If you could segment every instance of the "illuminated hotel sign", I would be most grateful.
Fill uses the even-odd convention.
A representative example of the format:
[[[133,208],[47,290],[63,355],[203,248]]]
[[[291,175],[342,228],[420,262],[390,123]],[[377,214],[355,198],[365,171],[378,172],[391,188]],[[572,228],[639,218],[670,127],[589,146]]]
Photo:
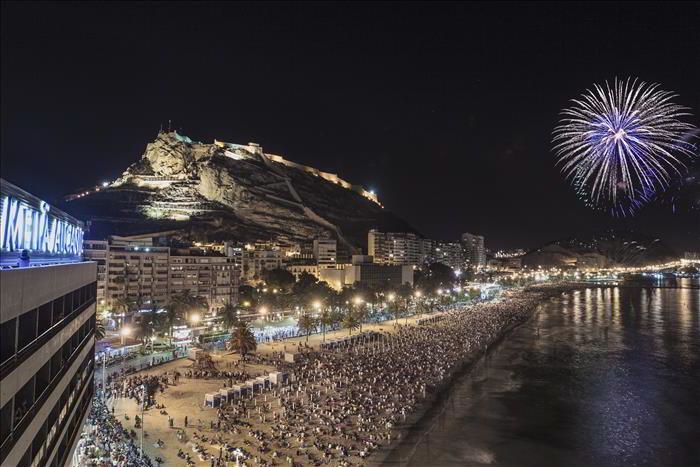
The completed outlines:
[[[84,232],[80,223],[70,216],[27,193],[2,179],[2,189],[0,195],[0,252],[5,260],[9,257],[16,257],[24,250],[28,250],[32,259],[47,258],[51,257],[56,258],[78,257],[82,255]]]

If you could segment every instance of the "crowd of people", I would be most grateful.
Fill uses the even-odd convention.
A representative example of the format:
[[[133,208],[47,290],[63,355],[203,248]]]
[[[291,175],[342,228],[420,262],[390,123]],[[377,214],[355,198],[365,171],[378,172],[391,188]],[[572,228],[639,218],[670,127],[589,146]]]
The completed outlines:
[[[179,372],[169,373],[165,372],[159,375],[138,375],[109,378],[105,385],[105,392],[104,394],[107,399],[114,398],[129,398],[133,399],[140,405],[145,401],[145,408],[155,405],[155,395],[160,392],[161,394],[169,384],[175,384],[179,378]]]
[[[111,412],[101,398],[94,398],[92,407],[76,450],[79,465],[89,467],[113,466],[122,467],[153,467],[154,464],[148,456],[142,455],[136,441],[136,433],[132,431],[127,431]]]
[[[182,437],[177,433],[179,442],[190,444],[195,458],[212,466],[223,466],[237,458],[245,465],[336,465],[341,466],[364,465],[368,456],[396,440],[418,406],[449,381],[450,377],[468,361],[479,356],[508,329],[528,319],[538,302],[548,294],[558,293],[560,289],[540,289],[508,295],[497,301],[480,303],[432,316],[416,325],[402,325],[368,339],[355,339],[353,345],[316,349],[305,344],[295,349],[297,353],[293,363],[285,362],[283,351],[251,355],[248,362],[228,362],[224,369],[191,369],[184,372],[184,378],[221,378],[225,387],[251,378],[247,365],[254,363],[285,368],[292,376],[290,384],[272,387],[269,391],[238,398],[217,408],[216,420],[209,423],[210,435],[195,433],[190,440],[184,430],[194,428],[185,417]],[[122,374],[111,376],[105,392],[108,397],[130,397],[139,403],[156,404],[155,396],[170,384],[175,384],[180,375],[177,371],[149,376]],[[106,439],[121,439],[126,446],[123,450],[108,454],[128,459],[134,444],[128,434],[101,404],[90,418],[102,417],[108,420],[104,428],[100,423],[89,425],[96,437],[92,444],[86,443],[81,450],[100,453]],[[193,460],[189,453],[181,450],[178,456],[191,465]],[[203,431],[207,428],[199,421],[196,428]],[[122,465],[145,465],[127,462]]]
[[[459,311],[445,313],[443,318],[426,322],[419,326],[402,326],[394,332],[382,334],[382,338],[351,347],[318,351],[304,347],[297,362],[293,365],[294,381],[289,385],[277,388],[269,395],[240,399],[218,410],[219,428],[242,439],[254,465],[276,465],[281,462],[291,465],[360,465],[372,452],[391,443],[399,434],[399,428],[416,409],[417,405],[440,387],[471,357],[477,357],[507,329],[527,319],[541,296],[540,292],[510,297],[499,302],[481,303]]]

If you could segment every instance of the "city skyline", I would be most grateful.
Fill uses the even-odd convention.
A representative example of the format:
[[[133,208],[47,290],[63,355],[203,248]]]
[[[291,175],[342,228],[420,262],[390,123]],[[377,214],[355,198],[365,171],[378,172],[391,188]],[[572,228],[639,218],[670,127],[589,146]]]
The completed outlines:
[[[626,5],[611,5],[603,18],[581,5],[547,7],[546,12],[510,4],[511,16],[483,4],[430,10],[382,5],[372,9],[301,5],[293,9],[218,6],[190,11],[184,6],[122,8],[3,4],[3,50],[2,157],[3,177],[51,201],[76,189],[118,177],[127,165],[136,161],[161,125],[174,127],[196,140],[254,141],[293,161],[325,170],[376,191],[385,206],[429,238],[451,240],[468,231],[485,235],[488,248],[532,248],[563,237],[621,227],[660,237],[682,250],[698,244],[698,212],[673,211],[669,206],[650,206],[631,219],[617,220],[583,206],[556,168],[550,140],[561,109],[593,83],[632,75],[679,93],[679,102],[698,112],[700,101],[694,84],[700,80],[697,61],[699,39],[691,5],[684,16],[682,4],[666,8],[636,4],[630,16]],[[614,44],[589,39],[614,33],[636,36],[635,45],[619,55]],[[229,17],[246,17],[235,25],[240,34],[230,35]],[[37,164],[24,163],[31,156]]]

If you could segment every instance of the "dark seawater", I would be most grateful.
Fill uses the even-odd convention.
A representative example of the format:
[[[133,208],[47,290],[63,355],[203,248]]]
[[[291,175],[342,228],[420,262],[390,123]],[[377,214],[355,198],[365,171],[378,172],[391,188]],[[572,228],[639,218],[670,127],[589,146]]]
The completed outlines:
[[[700,466],[700,293],[698,281],[678,280],[678,288],[638,288],[590,289],[568,293],[543,303],[532,320],[517,329],[466,375],[460,378],[438,406],[430,410],[386,460],[385,465],[432,466],[512,466],[535,467]]]

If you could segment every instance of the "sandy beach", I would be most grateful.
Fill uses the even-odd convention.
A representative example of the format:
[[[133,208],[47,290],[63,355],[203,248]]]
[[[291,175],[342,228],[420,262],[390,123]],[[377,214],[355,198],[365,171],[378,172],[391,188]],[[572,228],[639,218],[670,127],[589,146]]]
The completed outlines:
[[[187,465],[177,452],[188,453],[194,466],[236,465],[230,453],[240,447],[246,455],[240,458],[241,465],[379,465],[401,437],[402,431],[416,421],[447,390],[454,376],[462,373],[510,330],[528,319],[539,302],[572,286],[568,285],[513,292],[496,301],[470,306],[458,311],[434,314],[432,322],[417,324],[428,316],[419,316],[363,326],[363,332],[381,332],[382,339],[371,344],[358,345],[349,350],[319,351],[324,337],[319,334],[287,340],[283,343],[259,344],[257,354],[267,363],[251,362],[245,364],[245,370],[252,378],[278,369],[269,362],[283,351],[297,355],[297,362],[285,366],[292,379],[290,384],[249,396],[224,409],[204,407],[204,394],[217,392],[227,384],[226,378],[186,378],[193,364],[192,360],[180,359],[134,374],[138,376],[172,374],[176,371],[182,375],[176,384],[165,385],[154,398],[165,409],[150,408],[144,412],[144,452],[153,460],[160,457],[166,465]],[[141,416],[140,406],[134,398],[118,397],[107,400],[116,417],[127,430],[135,429],[135,444],[139,444],[140,432],[134,425],[135,416]],[[238,355],[221,352],[212,355],[216,369],[243,368]],[[346,330],[326,333],[326,341],[349,336]]]

